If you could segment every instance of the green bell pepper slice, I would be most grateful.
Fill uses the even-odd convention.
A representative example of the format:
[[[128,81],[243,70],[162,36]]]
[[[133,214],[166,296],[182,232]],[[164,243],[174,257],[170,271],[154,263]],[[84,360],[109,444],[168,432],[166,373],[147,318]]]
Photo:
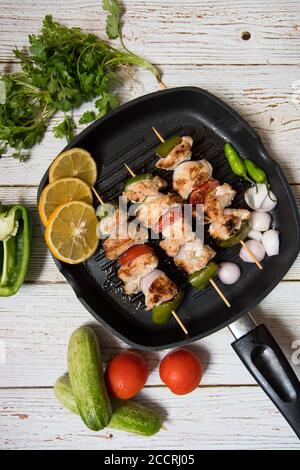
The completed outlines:
[[[152,321],[157,324],[166,324],[172,315],[172,310],[176,311],[179,307],[184,297],[184,291],[180,290],[175,297],[171,300],[167,302],[165,302],[152,309]]]
[[[246,220],[242,221],[240,229],[234,234],[230,237],[228,239],[224,240],[217,239],[216,241],[217,245],[223,248],[230,248],[236,245],[246,238],[250,230],[250,225],[248,221],[249,220]]]
[[[195,288],[199,290],[203,290],[206,288],[209,283],[210,279],[214,278],[216,275],[218,271],[219,267],[215,262],[209,262],[205,267],[194,273],[190,275],[189,275],[188,279],[191,285]]]
[[[5,297],[13,295],[18,291],[24,282],[29,263],[31,242],[31,234],[32,228],[31,215],[28,209],[22,205],[18,204],[8,208],[1,207],[2,211],[0,214],[0,228],[2,228],[1,234],[4,239],[0,241],[0,297]],[[7,228],[13,226],[13,230],[8,235]]]
[[[175,135],[156,146],[155,150],[157,154],[157,155],[163,158],[167,156],[175,146],[181,143],[182,139],[180,136]]]
[[[144,180],[151,180],[153,179],[153,175],[151,174],[145,173],[147,174],[143,174],[135,176],[131,178],[126,182],[125,187],[125,192],[129,190],[130,190],[130,186],[136,183],[140,182]]]
[[[113,202],[111,203],[106,203],[97,207],[96,216],[101,220],[108,216],[108,215],[112,215],[116,210],[117,208],[117,204]]]

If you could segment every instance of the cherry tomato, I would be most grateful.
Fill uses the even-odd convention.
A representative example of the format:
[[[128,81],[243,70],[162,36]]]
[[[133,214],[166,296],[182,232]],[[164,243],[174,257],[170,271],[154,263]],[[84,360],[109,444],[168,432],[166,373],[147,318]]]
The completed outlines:
[[[109,362],[105,376],[108,389],[112,396],[121,399],[129,399],[135,396],[145,385],[149,375],[147,365],[142,355],[136,351],[130,350],[118,354]]]
[[[167,354],[161,361],[159,371],[161,380],[163,381],[174,394],[181,395],[187,394],[196,389],[200,382],[203,374],[203,366],[196,354],[184,348],[180,348]]]
[[[145,244],[146,245],[136,245],[130,248],[124,253],[120,256],[119,260],[119,264],[122,265],[128,264],[129,265],[138,257],[144,254],[150,253],[154,253],[154,249],[150,246]]]
[[[182,208],[183,207],[179,206],[173,208],[169,211],[162,215],[157,223],[153,226],[153,230],[154,232],[159,233],[165,228],[169,225],[171,225],[177,221],[181,218],[182,218]]]
[[[214,179],[210,179],[195,188],[192,192],[190,196],[190,203],[193,205],[199,204],[203,204],[207,193],[219,185],[221,185],[219,181]]]

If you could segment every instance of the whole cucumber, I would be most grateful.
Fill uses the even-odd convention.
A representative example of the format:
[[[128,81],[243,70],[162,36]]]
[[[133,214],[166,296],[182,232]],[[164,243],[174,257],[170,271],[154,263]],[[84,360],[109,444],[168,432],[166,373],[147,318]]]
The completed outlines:
[[[111,419],[112,414],[110,401],[104,380],[101,356],[99,341],[94,330],[87,326],[83,326],[76,330],[71,336],[68,347],[68,364],[69,376],[72,390],[79,413],[86,426],[92,430],[99,431],[108,425]]]
[[[159,415],[152,410],[131,400],[124,400],[112,399],[112,418],[109,427],[127,432],[144,436],[150,436],[156,434],[161,428],[161,421]],[[79,414],[73,394],[68,373],[56,380],[55,389],[55,394],[59,402],[70,411],[74,413]]]

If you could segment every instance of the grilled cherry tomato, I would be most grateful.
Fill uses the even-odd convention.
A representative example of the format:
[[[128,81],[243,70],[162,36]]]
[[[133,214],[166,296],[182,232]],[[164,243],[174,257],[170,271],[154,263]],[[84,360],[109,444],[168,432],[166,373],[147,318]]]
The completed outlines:
[[[227,248],[232,247],[236,245],[242,240],[244,240],[247,236],[250,230],[250,225],[248,221],[249,220],[243,220],[241,224],[241,226],[239,230],[235,232],[232,236],[225,240],[217,239],[216,241],[217,245],[223,248]]]
[[[162,232],[163,228],[165,228],[172,224],[181,219],[183,215],[182,212],[182,206],[178,206],[173,208],[169,211],[162,215],[159,220],[153,227],[153,231],[157,233],[158,233]]]
[[[198,186],[193,190],[190,196],[190,204],[195,205],[204,203],[205,199],[207,193],[216,187],[220,185],[220,181],[211,178]]]
[[[182,348],[180,348],[167,354],[161,361],[159,371],[161,380],[163,381],[174,394],[181,395],[187,394],[196,389],[200,382],[203,374],[203,367],[199,358],[192,351]]]
[[[121,399],[129,399],[135,396],[145,385],[149,374],[147,365],[144,358],[138,351],[129,350],[118,354],[109,362],[105,375],[106,383],[109,391],[112,396]]]
[[[173,310],[177,310],[180,305],[182,301],[184,296],[184,292],[182,290],[178,292],[178,293],[173,299],[167,302],[165,302],[152,309],[152,321],[157,324],[163,324],[167,322],[170,318]]]
[[[175,135],[161,143],[155,148],[155,150],[158,156],[162,157],[166,157],[171,151],[175,146],[181,143],[182,139],[180,136]]]
[[[145,180],[149,180],[153,179],[153,175],[151,174],[143,174],[132,177],[128,180],[125,185],[125,192],[131,189],[129,187],[137,183]]]
[[[119,259],[119,263],[121,266],[126,264],[130,265],[135,259],[142,255],[149,253],[154,253],[154,249],[150,246],[145,244],[143,245],[136,245],[130,248],[121,255]]]
[[[189,275],[188,279],[192,286],[198,289],[198,290],[202,290],[206,288],[208,284],[210,279],[215,277],[218,271],[218,266],[217,264],[213,262],[209,262],[205,267],[194,273],[190,275]]]

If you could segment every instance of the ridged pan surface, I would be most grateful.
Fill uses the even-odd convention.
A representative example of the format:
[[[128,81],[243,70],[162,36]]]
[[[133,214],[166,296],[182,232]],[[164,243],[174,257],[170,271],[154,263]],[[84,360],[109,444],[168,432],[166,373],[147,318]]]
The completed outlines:
[[[158,171],[155,167],[156,157],[154,149],[157,144],[157,140],[150,127],[155,126],[166,137],[176,134],[193,136],[194,142],[192,159],[206,159],[213,165],[213,176],[222,182],[229,182],[237,192],[233,207],[245,207],[243,196],[246,184],[231,173],[223,152],[224,140],[229,141],[244,157],[252,159],[266,170],[274,193],[278,199],[278,204],[272,214],[274,227],[280,230],[280,254],[263,260],[263,271],[259,271],[255,264],[242,262],[239,257],[240,246],[224,250],[218,248],[217,262],[231,260],[240,265],[242,272],[240,280],[230,287],[218,282],[224,293],[230,300],[232,307],[227,308],[211,286],[200,293],[188,285],[186,276],[160,251],[160,266],[177,285],[185,289],[185,298],[178,312],[190,333],[187,338],[173,318],[166,325],[155,325],[151,319],[151,313],[145,311],[142,294],[130,297],[123,295],[121,283],[116,275],[118,264],[107,260],[100,244],[97,253],[84,264],[73,266],[55,261],[58,268],[70,283],[79,299],[92,315],[106,328],[128,343],[140,348],[157,350],[185,344],[203,337],[225,326],[253,308],[269,293],[284,276],[294,261],[299,251],[299,220],[294,198],[280,167],[267,153],[255,131],[236,113],[219,99],[202,89],[191,87],[180,87],[150,94],[125,104],[91,125],[85,130],[66,148],[81,147],[89,151],[97,163],[99,175],[96,188],[106,202],[111,201],[121,195],[128,175],[124,165],[125,161],[137,173],[150,172],[161,175],[171,183],[173,172]],[[38,198],[48,181],[48,170],[40,183]],[[213,240],[206,240],[213,246]]]

